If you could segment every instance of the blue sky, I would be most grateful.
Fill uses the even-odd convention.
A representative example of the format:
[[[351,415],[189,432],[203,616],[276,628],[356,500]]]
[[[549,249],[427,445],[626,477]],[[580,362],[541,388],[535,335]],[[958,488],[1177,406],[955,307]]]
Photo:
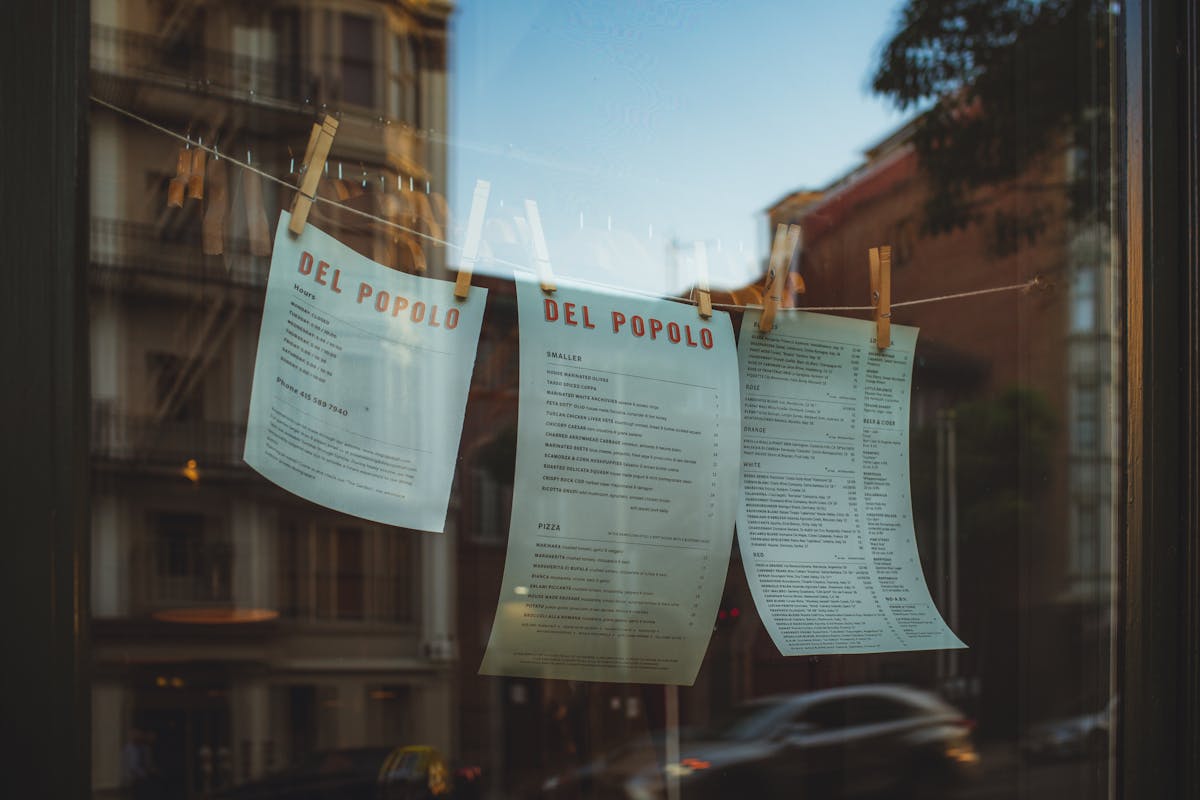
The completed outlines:
[[[488,242],[492,252],[526,264],[523,248],[504,242],[520,235],[511,223],[527,197],[538,203],[555,272],[652,291],[672,291],[690,281],[688,258],[671,267],[671,240],[706,242],[714,285],[743,283],[754,274],[767,244],[763,208],[794,188],[820,188],[858,163],[862,150],[902,123],[903,117],[869,92],[869,78],[878,51],[896,23],[897,0],[871,0],[717,3],[460,0],[454,19],[451,66],[452,198],[463,221],[477,178],[491,182]]]

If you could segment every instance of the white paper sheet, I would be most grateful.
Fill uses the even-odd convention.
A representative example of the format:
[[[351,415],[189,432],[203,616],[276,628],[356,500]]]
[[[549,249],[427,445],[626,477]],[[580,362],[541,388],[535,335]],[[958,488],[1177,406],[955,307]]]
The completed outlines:
[[[467,302],[456,302],[452,283],[417,277],[386,268],[362,256],[309,224],[298,238],[287,233],[288,215],[285,211],[278,224],[260,332],[251,397],[244,460],[278,486],[320,505],[370,520],[415,529],[441,532],[444,525],[487,290],[474,287]]]
[[[693,684],[707,646],[723,588],[731,546],[739,447],[736,355],[729,315],[719,312],[704,322],[692,306],[565,285],[549,296],[523,279],[517,287],[520,328],[520,407],[513,511],[501,594],[489,644],[480,671],[484,674],[618,682]]]
[[[944,623],[928,592],[917,551],[911,511],[909,468],[909,401],[916,328],[892,325],[892,346],[881,352],[875,347],[873,322],[793,311],[780,311],[769,335],[757,332],[758,311],[745,312],[738,343],[742,396],[742,494],[738,516],[738,538],[746,573],[762,621],[783,655],[881,652],[965,647]]]

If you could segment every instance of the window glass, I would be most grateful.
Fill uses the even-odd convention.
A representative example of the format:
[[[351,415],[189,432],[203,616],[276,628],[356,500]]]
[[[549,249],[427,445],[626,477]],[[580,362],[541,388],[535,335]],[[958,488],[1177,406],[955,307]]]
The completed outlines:
[[[342,34],[341,47],[341,66],[342,94],[344,102],[357,105],[370,107],[375,105],[375,73],[376,63],[374,54],[375,32],[375,24],[372,18],[344,13],[341,17]]]
[[[853,3],[595,4],[459,2],[91,3],[89,332],[91,349],[92,784],[97,797],[1108,797],[1122,371],[1122,266],[1113,243],[1111,42],[1121,5],[1096,0],[864,0]],[[816,631],[843,644],[803,655],[783,655],[754,593],[748,533],[726,526],[733,543],[677,592],[661,597],[622,507],[588,513],[616,543],[582,583],[546,566],[537,584],[508,585],[503,577],[525,532],[511,527],[545,488],[523,488],[518,467],[537,434],[520,412],[540,400],[516,278],[559,281],[558,295],[535,288],[543,317],[557,295],[563,336],[541,350],[558,361],[554,392],[600,385],[586,363],[569,360],[567,319],[605,334],[610,375],[662,381],[687,356],[652,363],[629,337],[676,336],[683,351],[702,323],[692,304],[708,292],[733,341],[744,322],[776,303],[780,320],[800,310],[865,322],[878,337],[870,248],[891,247],[891,309],[881,318],[911,344],[911,381],[875,368],[895,393],[852,385],[875,421],[894,411],[893,459],[871,450],[848,491],[804,447],[844,447],[803,381],[744,411],[751,382],[736,371],[696,370],[680,381],[702,390],[727,377],[739,392],[731,428],[708,398],[614,396],[611,408],[553,409],[607,424],[623,409],[651,445],[669,430],[747,440],[764,423],[808,425],[813,438],[780,436],[767,446],[794,466],[771,478],[759,498],[780,537],[809,530],[793,560],[811,566],[825,547],[858,540],[850,561],[828,560],[784,593],[792,630]],[[332,275],[357,253],[391,275],[454,282],[462,265],[473,268],[470,296],[421,313],[421,325],[482,309],[460,425],[445,375],[421,383],[385,365],[411,342],[376,337],[346,379],[352,401],[385,396],[383,413],[418,431],[455,433],[442,532],[411,529],[289,493],[243,461],[273,253],[297,240],[274,238],[305,176],[320,175],[306,225],[344,245],[342,264],[314,264],[301,289],[336,292],[351,305],[416,320],[416,306]],[[498,613],[536,616],[548,585],[578,604],[601,574],[619,573],[598,616],[617,660],[650,635],[640,602],[701,607],[691,593],[712,584],[712,613],[687,612],[703,647],[689,686],[628,680],[619,668],[586,679],[480,674]],[[728,479],[717,480],[705,459],[646,455],[637,476],[705,485],[697,505],[736,507],[751,457],[732,456]],[[565,286],[602,296],[670,301],[697,327],[671,328],[566,310]],[[852,647],[864,627],[943,620],[965,649]],[[884,565],[878,519],[869,522],[845,510],[884,502],[880,475],[896,476],[888,525],[912,512],[912,555]],[[616,470],[610,462],[572,473],[585,453],[543,447],[541,461],[582,482]],[[305,165],[313,125],[329,114],[338,126],[324,164]],[[685,561],[702,521],[678,526],[661,573]],[[895,608],[892,618],[831,613],[850,597]],[[823,364],[831,351],[797,344],[788,364],[797,371]],[[900,591],[927,586],[930,605],[906,605]],[[772,260],[780,225],[797,237]],[[531,423],[598,424],[548,413]],[[306,397],[302,413],[339,413]],[[528,659],[550,658],[548,647],[529,647]]]

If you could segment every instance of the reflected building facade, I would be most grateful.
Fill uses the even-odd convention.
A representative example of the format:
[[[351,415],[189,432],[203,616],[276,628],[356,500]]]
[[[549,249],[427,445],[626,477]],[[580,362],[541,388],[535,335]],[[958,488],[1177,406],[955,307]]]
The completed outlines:
[[[418,535],[324,511],[278,490],[243,465],[241,456],[268,258],[255,239],[255,217],[275,220],[294,192],[269,182],[253,186],[243,170],[208,159],[202,199],[189,196],[178,209],[166,202],[177,166],[193,167],[194,150],[104,105],[94,102],[90,125],[91,201],[92,499],[93,785],[98,797],[128,791],[134,762],[151,763],[162,797],[194,797],[256,778],[321,750],[417,743],[451,751],[454,745],[454,514],[446,535]],[[322,111],[337,111],[340,125],[322,195],[429,235],[430,239],[375,231],[348,213],[330,214],[319,203],[309,219],[376,260],[399,269],[444,276],[444,250],[432,243],[446,231],[447,28],[452,6],[435,1],[263,3],[95,0],[92,4],[92,92],[95,97],[294,182],[310,127]]]
[[[975,213],[967,224],[939,234],[929,233],[923,214],[931,190],[912,141],[915,126],[909,123],[869,150],[862,164],[826,188],[793,192],[767,208],[769,224],[796,223],[804,229],[801,267],[808,293],[790,298],[800,307],[871,305],[867,248],[885,244],[892,246],[892,302],[947,296],[1036,282],[1031,288],[973,295],[893,309],[892,321],[920,327],[912,394],[912,463],[914,518],[925,573],[938,608],[971,649],[935,655],[939,691],[979,714],[984,734],[1014,735],[1035,720],[1102,709],[1108,694],[1117,450],[1119,328],[1110,230],[1100,208],[1071,209],[1068,191],[1081,157],[1069,147],[1052,148],[1018,178],[977,189],[969,200]],[[1033,652],[1048,673],[1037,683],[1016,684]],[[1034,231],[1013,223],[1034,208],[1042,220]],[[888,679],[887,656],[881,656],[868,679]]]
[[[254,217],[275,220],[295,191],[263,181],[261,203],[243,171],[208,163],[207,196],[167,205],[183,145],[109,108],[94,104],[90,135],[91,199],[93,786],[100,797],[127,790],[130,746],[148,748],[165,797],[200,796],[256,779],[319,751],[406,744],[434,745],[463,764],[484,765],[485,779],[500,795],[666,726],[663,687],[478,677],[499,594],[512,502],[518,394],[516,302],[511,281],[476,277],[489,293],[445,535],[416,534],[328,512],[288,495],[250,471],[240,460],[269,257],[255,243]],[[985,734],[1008,735],[1038,716],[1094,709],[1107,686],[1117,415],[1114,387],[1119,348],[1108,228],[1072,219],[1063,196],[1051,201],[1047,226],[1032,240],[981,222],[937,237],[922,234],[919,210],[928,191],[905,127],[870,150],[864,164],[828,187],[791,193],[768,209],[769,224],[798,223],[804,228],[804,296],[793,278],[785,307],[867,304],[867,247],[892,244],[895,300],[953,294],[1040,279],[1054,290],[990,295],[895,310],[895,322],[921,326],[913,393],[913,498],[919,544],[933,597],[971,649],[959,655],[928,653],[792,659],[781,657],[758,621],[736,547],[719,616],[697,684],[679,691],[683,725],[702,726],[744,699],[863,682],[904,682],[936,688],[979,717]],[[294,181],[312,122],[325,110],[339,113],[339,129],[321,196],[425,235],[416,237],[318,203],[309,220],[365,255],[394,268],[447,278],[445,241],[454,227],[447,205],[447,3],[424,0],[337,0],[263,3],[93,0],[92,93],[102,100]],[[1024,180],[979,191],[992,211],[1018,211],[1048,196],[1027,186],[1061,184],[1079,164],[1066,149],[1047,155]],[[516,237],[488,230],[484,255],[527,264]],[[1060,673],[1044,676],[1044,688],[1027,686],[1031,651]],[[763,301],[755,286],[714,299],[739,305]],[[667,262],[680,265],[694,245],[670,242]],[[218,203],[221,171],[227,199],[221,224],[206,219]]]

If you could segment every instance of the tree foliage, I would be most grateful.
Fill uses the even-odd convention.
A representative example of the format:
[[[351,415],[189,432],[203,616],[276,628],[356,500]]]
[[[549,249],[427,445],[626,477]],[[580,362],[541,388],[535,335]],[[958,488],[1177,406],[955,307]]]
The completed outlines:
[[[1039,157],[1058,151],[1072,154],[1074,165],[1068,183],[1034,188],[1067,192],[1075,218],[1106,214],[1109,147],[1109,5],[1095,0],[909,0],[901,11],[898,28],[881,51],[871,87],[903,110],[929,107],[917,118],[912,140],[932,189],[924,210],[924,231],[942,233],[983,219],[985,215],[972,196],[977,188],[1023,178]],[[1041,231],[1044,209],[1034,208],[1022,219],[993,219],[1012,238],[1034,238]]]

